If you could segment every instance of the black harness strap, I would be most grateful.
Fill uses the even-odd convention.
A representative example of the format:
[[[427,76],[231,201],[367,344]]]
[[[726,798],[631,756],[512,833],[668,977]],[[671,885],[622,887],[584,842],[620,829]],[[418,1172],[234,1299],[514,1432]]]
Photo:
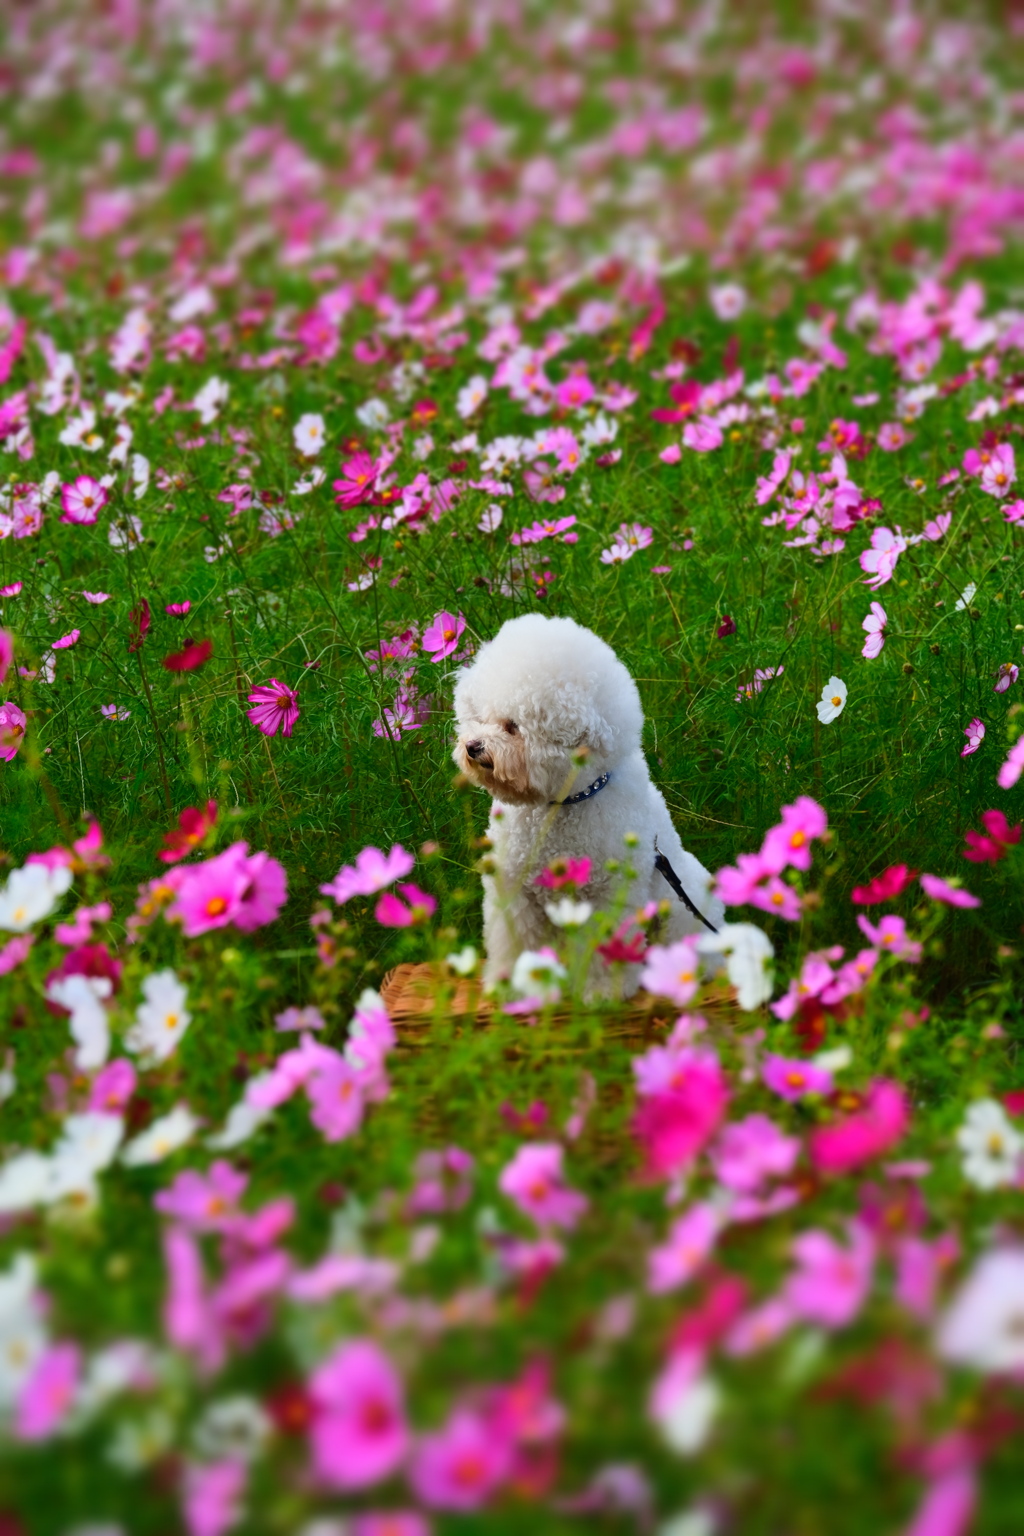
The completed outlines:
[[[711,932],[717,934],[718,930],[704,917],[687,894],[669,860],[659,849],[657,836],[655,834],[654,845],[654,862],[656,868],[666,880],[675,893],[693,915]]]

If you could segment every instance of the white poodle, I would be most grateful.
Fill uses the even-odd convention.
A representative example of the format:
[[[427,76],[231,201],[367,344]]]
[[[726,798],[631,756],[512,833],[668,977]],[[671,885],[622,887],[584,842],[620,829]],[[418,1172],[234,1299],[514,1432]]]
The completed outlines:
[[[559,935],[544,911],[554,893],[534,884],[538,872],[558,860],[588,857],[593,869],[584,895],[598,908],[609,906],[622,889],[623,873],[608,874],[605,863],[613,859],[638,871],[628,890],[629,912],[650,901],[671,901],[671,915],[658,937],[664,943],[721,928],[724,908],[710,893],[710,874],[680,843],[661,792],[652,784],[641,748],[642,711],[638,691],[625,667],[605,641],[570,619],[530,614],[508,621],[460,675],[454,695],[459,739],[453,757],[464,773],[494,797],[489,827],[496,871],[484,877],[485,987],[508,975],[519,953],[552,943]],[[586,987],[590,997],[611,996],[620,983],[598,956]],[[660,850],[700,917],[690,912],[654,861]],[[640,966],[627,966],[621,995],[629,997],[638,987]],[[637,846],[627,849],[625,834],[636,833]]]

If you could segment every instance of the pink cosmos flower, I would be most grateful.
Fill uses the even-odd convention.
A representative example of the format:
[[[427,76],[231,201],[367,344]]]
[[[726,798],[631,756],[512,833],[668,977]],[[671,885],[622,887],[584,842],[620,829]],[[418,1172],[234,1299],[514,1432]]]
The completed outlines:
[[[425,1516],[416,1511],[402,1510],[388,1510],[379,1512],[373,1511],[355,1514],[351,1520],[351,1536],[431,1536],[431,1527]]]
[[[576,524],[577,518],[574,514],[557,519],[543,521],[538,519],[530,526],[510,535],[509,543],[516,546],[535,544],[564,534]],[[564,539],[564,543],[575,542],[576,536]]]
[[[713,451],[721,447],[724,439],[721,429],[709,416],[702,416],[697,420],[686,424],[683,429],[682,439],[684,446],[694,451],[702,453]]]
[[[247,696],[248,702],[256,707],[246,712],[251,722],[266,736],[273,736],[280,730],[283,736],[290,737],[301,712],[297,700],[297,692],[275,678],[271,678],[269,684],[257,687]]]
[[[762,1068],[762,1080],[769,1089],[785,1100],[796,1101],[808,1094],[828,1095],[832,1090],[832,1078],[830,1074],[810,1062],[789,1059],[773,1054],[765,1058]]]
[[[756,669],[751,682],[747,683],[741,683],[735,697],[736,702],[749,701],[762,691],[765,682],[783,674],[785,670],[784,666],[774,668]]]
[[[923,872],[919,877],[922,888],[931,900],[947,905],[960,908],[978,908],[981,904],[981,900],[967,891],[952,885],[939,877]]]
[[[648,1255],[648,1290],[656,1295],[674,1290],[686,1283],[694,1276],[712,1252],[722,1224],[722,1216],[710,1202],[703,1201],[696,1204],[672,1224],[665,1243],[652,1248]]]
[[[392,1475],[406,1458],[410,1443],[401,1378],[389,1358],[374,1341],[357,1338],[339,1346],[314,1372],[308,1389],[316,1409],[310,1429],[310,1446],[315,1474],[322,1483],[346,1492],[364,1489]]]
[[[726,905],[741,905],[751,903],[758,885],[771,873],[761,854],[744,854],[738,855],[736,866],[725,866],[717,873],[714,893]]]
[[[108,593],[87,591],[83,590],[81,594],[86,601],[93,605],[100,605],[111,599],[112,595]]]
[[[346,1139],[358,1130],[362,1122],[365,1106],[361,1075],[349,1062],[339,1057],[324,1069],[311,1075],[305,1085],[311,1107],[309,1118],[329,1143]]]
[[[780,823],[769,830],[764,839],[760,856],[767,870],[779,875],[788,866],[807,872],[811,866],[812,851],[810,845],[813,840],[822,838],[828,830],[826,813],[820,805],[808,796],[799,796],[793,804],[782,806]]]
[[[585,373],[574,373],[555,386],[555,399],[560,410],[578,409],[588,403],[593,397],[595,392],[593,384]]]
[[[14,658],[13,638],[8,631],[0,629],[0,684],[4,681]]]
[[[23,588],[23,584],[20,580],[0,587],[0,598],[14,597],[20,594]]]
[[[0,948],[0,976],[9,974],[28,957],[34,942],[34,936],[31,932],[26,934],[16,935]]]
[[[907,542],[899,528],[895,531],[883,526],[874,530],[871,536],[871,547],[862,553],[859,559],[860,567],[867,573],[865,583],[875,590],[892,579],[899,556],[907,547]]]
[[[564,1184],[562,1164],[563,1150],[558,1143],[534,1143],[521,1146],[499,1175],[498,1186],[517,1206],[521,1212],[542,1228],[555,1227],[572,1229],[588,1206],[587,1198]]]
[[[466,1512],[484,1506],[509,1474],[512,1466],[512,1445],[496,1432],[492,1423],[470,1409],[456,1409],[443,1429],[420,1438],[410,1473],[410,1482],[420,1501],[429,1508]]]
[[[27,718],[23,711],[12,700],[0,704],[0,760],[9,762],[14,759],[24,737]]]
[[[795,1314],[805,1320],[830,1329],[845,1327],[857,1316],[867,1298],[872,1279],[875,1255],[875,1242],[868,1229],[858,1222],[848,1224],[849,1247],[842,1246],[829,1234],[820,1230],[807,1231],[794,1240],[791,1249],[798,1266],[785,1284],[783,1298]]]
[[[1008,662],[1001,664],[996,675],[997,680],[994,685],[993,691],[1000,693],[1006,692],[1012,684],[1017,681],[1019,674],[1019,667],[1015,664]]]
[[[588,857],[567,859],[558,861],[536,877],[535,884],[546,889],[557,890],[571,884],[578,889],[586,885],[590,878],[592,862]]]
[[[909,1526],[904,1529],[903,1536],[966,1536],[972,1526],[978,1495],[978,1478],[974,1467],[968,1462],[941,1471],[927,1484]]]
[[[422,647],[425,652],[432,654],[432,660],[436,663],[448,657],[458,648],[459,640],[466,627],[466,620],[460,612],[457,616],[443,610],[436,615],[432,623],[425,631],[422,638]]]
[[[343,865],[332,881],[320,887],[320,893],[329,896],[340,905],[357,895],[372,895],[411,872],[416,860],[400,845],[393,845],[388,855],[373,847],[366,847],[357,856],[355,866]]]
[[[555,477],[558,472],[547,460],[537,460],[532,466],[523,471],[523,479],[526,492],[530,499],[536,502],[556,503],[564,499],[566,492],[564,487],[557,484]]]
[[[1020,843],[1022,835],[1022,825],[1018,824],[1011,828],[1004,813],[999,810],[988,810],[982,814],[981,820],[985,830],[985,835],[968,829],[965,833],[966,846],[963,856],[969,860],[978,863],[985,862],[996,863],[1006,855],[1010,847]]]
[[[936,518],[927,520],[923,528],[923,534],[926,539],[932,542],[939,542],[948,531],[951,524],[952,516],[951,512],[940,513]]]
[[[858,914],[857,921],[858,925],[871,944],[884,953],[889,953],[910,963],[916,963],[920,960],[922,948],[920,943],[909,939],[904,920],[897,916],[889,914],[883,916],[877,925],[873,925],[863,914]]]
[[[810,1135],[810,1152],[813,1163],[821,1172],[843,1176],[890,1150],[905,1134],[909,1121],[909,1107],[901,1085],[886,1079],[877,1079],[869,1088],[862,1107],[832,1124],[818,1127]]]
[[[1021,736],[1011,748],[999,770],[996,780],[1000,788],[1007,789],[1013,787],[1018,781],[1024,768],[1024,736]],[[0,724],[2,724],[3,709],[0,707]]]
[[[64,1420],[72,1406],[78,1386],[81,1360],[79,1348],[70,1342],[50,1346],[41,1353],[19,1391],[15,1412],[14,1433],[17,1439],[30,1441],[47,1440]]]
[[[70,648],[76,644],[80,637],[80,630],[74,629],[67,634],[52,642],[52,649],[57,650]]]
[[[862,622],[862,627],[867,634],[861,653],[865,659],[875,659],[882,651],[885,641],[885,630],[887,623],[887,613],[878,602],[871,602],[869,613]]]
[[[772,874],[763,885],[757,886],[750,893],[749,900],[751,904],[770,914],[791,922],[799,921],[803,911],[801,899],[792,886],[777,876]]]
[[[185,1466],[183,1496],[183,1513],[189,1536],[221,1536],[237,1523],[242,1516],[241,1499],[247,1477],[247,1468],[243,1461],[236,1459],[225,1459],[207,1463],[192,1463]]]
[[[646,963],[639,982],[649,993],[667,998],[679,1007],[686,1007],[698,990],[700,965],[696,950],[696,938],[686,938],[669,946],[651,945],[645,956]]]
[[[92,1080],[87,1108],[90,1112],[118,1114],[123,1111],[134,1093],[137,1081],[137,1073],[133,1064],[125,1058],[116,1058],[104,1066]]]
[[[436,899],[413,884],[404,882],[397,887],[410,905],[405,905],[393,892],[387,891],[382,894],[375,909],[376,921],[385,926],[405,927],[422,924],[433,914],[437,906]]]
[[[724,1116],[729,1096],[725,1077],[714,1051],[685,1047],[679,1051],[665,1053],[667,1071],[656,1088],[652,1085],[645,1091],[638,1082],[640,1100],[631,1127],[645,1154],[645,1171],[650,1178],[667,1178],[690,1163],[714,1134]],[[634,1059],[634,1070],[639,1077],[646,1058]]]
[[[896,452],[912,440],[911,436],[900,423],[884,423],[879,427],[877,435],[877,446],[885,452]]]
[[[767,1115],[756,1113],[724,1126],[709,1154],[711,1165],[719,1182],[727,1188],[743,1193],[756,1193],[771,1178],[784,1177],[792,1171],[800,1151],[800,1139],[786,1136]]]
[[[220,854],[195,865],[178,867],[179,881],[175,898],[167,912],[168,918],[181,919],[185,936],[192,937],[232,924],[245,932],[274,921],[286,901],[287,877],[282,865],[264,852],[248,853],[248,844],[243,841],[231,845]]]
[[[237,1213],[238,1204],[248,1184],[248,1176],[237,1170],[225,1160],[219,1159],[212,1164],[205,1174],[191,1168],[180,1171],[169,1188],[157,1192],[153,1201],[154,1207],[164,1215],[172,1218],[194,1233],[220,1232],[229,1231]]]
[[[1010,486],[1016,480],[1014,449],[1009,443],[1002,443],[995,447],[989,460],[981,470],[980,481],[982,489],[994,497],[1002,499],[1009,493]]]
[[[793,454],[788,450],[783,450],[775,453],[771,472],[768,476],[758,477],[755,490],[755,500],[758,506],[764,505],[772,499],[789,474]]]
[[[855,904],[872,905],[895,899],[911,882],[916,876],[916,872],[903,863],[888,868],[880,875],[873,878],[867,885],[854,887],[851,893],[851,899]]]
[[[95,524],[99,513],[108,503],[110,498],[107,489],[89,476],[79,476],[73,483],[62,485],[61,492],[62,514],[60,522],[82,525]]]
[[[1006,503],[1002,509],[1005,521],[1012,524],[1017,523],[1024,519],[1024,499],[1019,498],[1011,502]]]
[[[342,478],[333,482],[333,488],[337,493],[335,500],[338,505],[345,508],[352,507],[370,499],[374,493],[377,476],[383,466],[366,452],[359,452],[342,465]]]

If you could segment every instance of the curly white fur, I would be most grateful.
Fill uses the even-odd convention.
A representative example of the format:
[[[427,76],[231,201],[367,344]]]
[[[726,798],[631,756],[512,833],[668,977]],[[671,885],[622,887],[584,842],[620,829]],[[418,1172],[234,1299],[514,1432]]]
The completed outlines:
[[[571,619],[530,614],[508,621],[459,677],[454,696],[459,739],[453,757],[462,770],[491,793],[494,801],[489,826],[496,872],[484,876],[485,986],[507,977],[518,954],[554,942],[559,934],[544,912],[552,893],[534,885],[537,872],[559,859],[589,857],[593,870],[585,894],[597,907],[607,906],[621,893],[623,876],[605,871],[607,860],[627,861],[638,871],[627,892],[632,907],[669,898],[672,913],[659,938],[664,944],[707,929],[680,903],[653,864],[655,836],[691,900],[716,929],[723,923],[723,905],[709,894],[711,877],[695,857],[683,849],[661,792],[652,784],[640,744],[643,716],[638,691],[626,668],[606,642]],[[610,996],[620,983],[599,958],[587,982],[590,996]],[[573,806],[550,804],[585,789],[607,771],[610,781],[596,796]],[[640,966],[629,966],[621,993],[628,998],[638,987]],[[635,833],[639,843],[630,853],[625,846],[626,833]],[[587,755],[582,769],[572,763],[583,748]]]

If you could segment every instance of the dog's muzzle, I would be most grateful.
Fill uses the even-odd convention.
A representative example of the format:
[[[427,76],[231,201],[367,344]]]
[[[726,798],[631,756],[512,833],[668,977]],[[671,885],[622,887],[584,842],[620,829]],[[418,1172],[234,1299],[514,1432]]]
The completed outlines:
[[[475,740],[466,744],[465,749],[468,758],[481,768],[488,769],[493,768],[493,760],[481,741]]]

